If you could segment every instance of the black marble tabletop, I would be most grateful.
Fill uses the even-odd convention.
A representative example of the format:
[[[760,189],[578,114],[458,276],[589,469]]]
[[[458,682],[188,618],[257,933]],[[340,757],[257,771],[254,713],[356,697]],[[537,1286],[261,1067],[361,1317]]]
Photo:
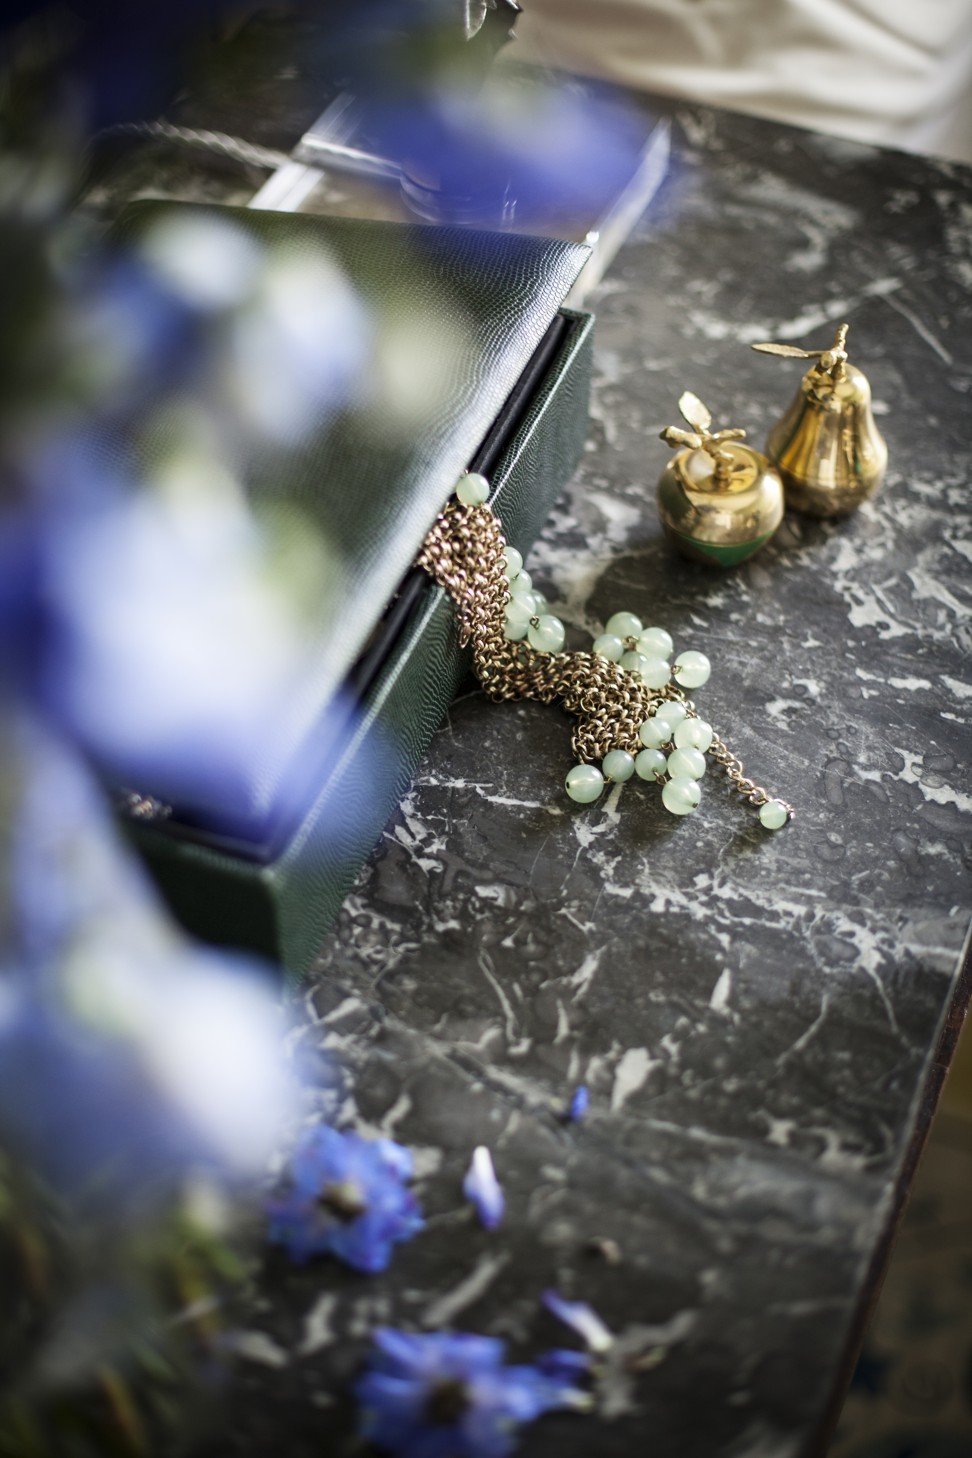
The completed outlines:
[[[238,1344],[241,1356],[212,1458],[356,1453],[349,1389],[375,1323],[502,1334],[520,1361],[566,1337],[538,1302],[546,1286],[593,1304],[629,1354],[664,1348],[651,1371],[616,1370],[597,1416],[547,1416],[523,1434],[525,1458],[653,1453],[681,1458],[777,1458],[820,1451],[929,1112],[962,989],[961,954],[967,928],[969,559],[968,470],[972,176],[958,166],[861,147],[758,120],[677,106],[671,176],[592,300],[598,316],[594,395],[586,457],[528,561],[536,580],[578,636],[625,607],[712,657],[713,679],[695,697],[753,772],[798,808],[794,824],[770,835],[710,768],[699,813],[675,821],[650,787],[635,783],[584,809],[565,799],[569,725],[553,708],[491,705],[473,685],[458,699],[322,950],[294,1041],[318,1069],[307,1110],[391,1136],[414,1149],[428,1227],[379,1278],[269,1256]],[[795,390],[800,369],[750,353],[748,343],[768,337],[820,347],[846,319],[855,358],[869,373],[892,464],[881,495],[848,520],[828,524],[790,515],[773,543],[750,563],[725,574],[673,558],[660,535],[652,489],[668,453],[657,437],[687,387],[759,442]],[[488,1143],[508,1196],[507,1222],[493,1235],[476,1226],[459,1190],[472,1145]],[[569,1127],[559,1117],[572,1086],[590,1086],[590,1116]],[[616,1241],[618,1260],[599,1254],[595,1240]]]

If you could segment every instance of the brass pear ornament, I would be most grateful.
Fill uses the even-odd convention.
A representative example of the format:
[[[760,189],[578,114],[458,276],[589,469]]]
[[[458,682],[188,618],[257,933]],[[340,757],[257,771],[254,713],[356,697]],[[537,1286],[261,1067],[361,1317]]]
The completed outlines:
[[[746,431],[734,428],[711,432],[712,414],[697,396],[687,391],[679,399],[679,410],[692,430],[671,426],[661,431],[661,438],[672,447],[682,447],[667,465],[658,483],[658,510],[667,537],[686,557],[721,566],[732,566],[751,556],[773,535],[782,520],[784,499],[780,476],[765,455],[742,443]]]
[[[758,343],[752,346],[756,351],[781,357],[813,360],[787,412],[769,434],[766,450],[782,476],[788,504],[799,510],[820,517],[840,516],[855,509],[877,491],[885,472],[888,457],[887,446],[873,419],[870,386],[864,374],[849,362],[845,347],[848,324],[839,327],[833,346],[829,350],[809,351],[786,344]]]

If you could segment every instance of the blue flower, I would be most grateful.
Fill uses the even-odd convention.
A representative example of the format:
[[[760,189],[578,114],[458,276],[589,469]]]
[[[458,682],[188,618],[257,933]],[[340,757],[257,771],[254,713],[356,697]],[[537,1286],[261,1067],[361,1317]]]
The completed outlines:
[[[64,254],[63,265],[40,274],[23,306],[37,325],[22,332],[9,374],[30,401],[29,426],[4,433],[0,469],[7,487],[0,510],[0,692],[57,727],[110,784],[142,791],[174,807],[177,819],[242,835],[264,834],[270,809],[283,821],[306,810],[307,785],[324,761],[346,749],[359,724],[341,696],[324,715],[305,691],[308,673],[322,651],[319,626],[345,589],[339,549],[312,515],[285,528],[272,491],[251,501],[246,482],[267,467],[268,441],[292,450],[323,427],[369,379],[371,323],[333,258],[265,248],[240,228],[190,208],[188,217],[157,222],[130,248],[79,260],[56,231],[35,246],[36,255]],[[0,414],[20,422],[25,406],[5,399]]]
[[[281,1045],[278,990],[264,968],[251,959],[199,946],[179,937],[135,859],[126,851],[91,775],[36,720],[26,718],[14,724],[0,718],[0,756],[4,793],[12,809],[0,913],[0,1141],[61,1190],[100,1189],[102,1199],[169,1182],[197,1164],[228,1181],[251,1179],[262,1169],[295,1105]]]
[[[152,115],[167,104],[181,77],[180,60],[189,45],[204,39],[213,8],[191,0],[145,0],[135,9],[121,0],[91,0],[71,15],[71,23],[51,26],[51,55],[56,58],[48,73],[40,73],[50,86],[46,108],[60,101],[66,113],[59,116],[63,127],[68,118],[88,123],[92,132],[105,125]],[[8,30],[11,21],[20,24],[26,12],[33,20],[42,6],[21,3],[6,8],[3,29]]]
[[[474,1205],[481,1223],[487,1230],[495,1230],[502,1221],[505,1210],[505,1197],[496,1175],[489,1149],[479,1145],[474,1151],[469,1168],[463,1180],[463,1194]]]
[[[346,15],[336,13],[326,29],[326,47],[332,63],[337,54],[361,107],[362,128],[372,149],[402,164],[404,194],[418,214],[441,221],[475,217],[481,226],[495,226],[513,217],[538,231],[565,218],[598,215],[631,179],[644,145],[645,123],[635,107],[602,82],[557,80],[552,74],[495,66],[484,85],[466,71],[478,46],[462,44],[457,4],[415,4],[413,0],[371,0],[371,4],[346,7]]]
[[[410,1334],[382,1327],[374,1334],[375,1349],[367,1370],[357,1385],[356,1395],[363,1410],[360,1431],[364,1438],[400,1458],[502,1458],[514,1451],[517,1428],[556,1408],[584,1408],[590,1405],[586,1395],[567,1385],[558,1372],[550,1374],[537,1365],[506,1366],[505,1343],[497,1339],[462,1333]]]
[[[413,1173],[410,1151],[387,1139],[370,1140],[353,1133],[342,1133],[322,1124],[303,1133],[290,1160],[290,1187],[269,1202],[270,1240],[285,1246],[295,1260],[302,1262],[312,1255],[328,1252],[358,1270],[371,1273],[387,1269],[394,1244],[413,1238],[425,1225],[416,1197],[406,1185]]]
[[[553,1349],[542,1354],[537,1363],[538,1368],[547,1376],[569,1387],[573,1382],[585,1379],[591,1375],[592,1362],[590,1354],[570,1349]]]

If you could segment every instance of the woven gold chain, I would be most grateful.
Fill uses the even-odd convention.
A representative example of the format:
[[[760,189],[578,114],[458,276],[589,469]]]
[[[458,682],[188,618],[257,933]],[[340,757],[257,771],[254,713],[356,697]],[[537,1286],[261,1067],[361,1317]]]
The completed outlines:
[[[651,690],[631,670],[590,651],[539,653],[523,642],[510,642],[505,635],[505,612],[511,596],[504,554],[507,543],[497,517],[488,505],[466,506],[453,499],[438,517],[416,561],[450,596],[458,611],[460,643],[472,646],[474,670],[488,696],[498,701],[528,699],[548,704],[559,699],[576,720],[571,742],[579,763],[598,763],[614,748],[637,754],[642,747],[638,729],[663,700],[680,700],[690,716],[698,717],[694,703],[673,683],[660,690]],[[734,791],[757,808],[776,797],[747,777],[742,764],[717,734],[707,753],[722,768]],[[783,802],[792,818],[792,807]]]

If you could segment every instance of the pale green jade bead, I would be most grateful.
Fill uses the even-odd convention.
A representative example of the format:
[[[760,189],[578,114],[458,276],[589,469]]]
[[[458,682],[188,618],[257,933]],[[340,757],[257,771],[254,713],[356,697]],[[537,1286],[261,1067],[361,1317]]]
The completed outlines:
[[[506,575],[511,579],[516,577],[521,571],[523,567],[523,558],[521,554],[515,547],[508,545],[504,550],[504,555],[506,563]]]
[[[694,749],[704,754],[711,746],[714,735],[712,727],[705,721],[697,717],[684,719],[676,725],[674,733],[674,743],[678,749]]]
[[[766,828],[772,830],[778,829],[785,825],[789,817],[787,808],[781,800],[774,799],[761,806],[759,812],[759,818],[762,825]]]
[[[673,731],[680,722],[686,718],[688,712],[684,704],[679,700],[666,700],[657,707],[654,714],[654,718],[667,724]]]
[[[508,618],[523,618],[529,622],[530,618],[540,615],[535,593],[525,592],[520,595],[512,596],[507,603],[506,612]]]
[[[525,568],[521,568],[514,580],[515,582],[529,590],[533,590],[533,585],[532,576]]]
[[[513,598],[528,601],[532,604],[533,595],[532,590],[532,580],[528,573],[520,573],[510,584],[510,591]]]
[[[566,777],[565,784],[568,796],[579,803],[586,804],[591,803],[599,797],[604,787],[604,778],[600,769],[591,764],[577,764],[571,768]]]
[[[505,616],[507,623],[522,623],[525,629],[529,622],[531,617],[535,616],[533,602],[518,598],[512,598],[505,607]]]
[[[700,687],[708,681],[711,670],[710,662],[704,654],[694,651],[686,651],[677,656],[674,666],[674,677],[681,686],[692,689]]]
[[[530,618],[538,618],[542,611],[546,606],[546,599],[538,592],[526,592],[517,598],[510,598],[510,607],[515,607],[526,613]]]
[[[662,628],[655,626],[643,630],[639,637],[638,647],[640,651],[651,657],[670,658],[674,648],[673,640],[670,634]]]
[[[595,639],[593,645],[593,652],[611,661],[616,662],[620,660],[624,651],[624,645],[622,639],[612,634],[603,634]]]
[[[504,636],[507,641],[514,642],[522,641],[527,635],[529,627],[529,619],[520,620],[507,618],[504,625]]]
[[[642,679],[649,688],[660,689],[666,686],[670,680],[671,674],[671,667],[663,658],[640,655],[644,658],[644,663],[640,671]]]
[[[665,755],[659,749],[648,747],[639,752],[635,759],[634,765],[635,771],[640,778],[651,781],[661,778],[665,773],[667,764]]]
[[[668,756],[667,770],[670,777],[674,779],[688,778],[699,779],[705,774],[706,764],[704,755],[694,748],[677,748]]]
[[[667,721],[660,719],[657,715],[641,723],[639,730],[639,738],[646,748],[653,750],[659,750],[672,739],[672,731]]]
[[[604,776],[611,781],[622,783],[630,779],[634,772],[635,766],[635,757],[620,748],[608,752],[603,759],[601,766]]]
[[[527,635],[530,646],[537,652],[550,653],[559,652],[563,647],[565,639],[565,629],[561,621],[553,615],[542,615],[536,620],[531,620]]]
[[[636,638],[640,635],[642,628],[641,621],[634,614],[627,612],[619,612],[612,615],[605,626],[605,633],[624,639],[631,637]]]
[[[662,798],[665,808],[671,813],[677,815],[691,814],[697,807],[701,798],[701,789],[696,779],[680,777],[668,780],[662,790]]]
[[[489,495],[489,483],[483,475],[475,472],[469,472],[461,477],[456,487],[456,495],[462,504],[468,506],[477,506],[486,502]]]
[[[644,667],[650,662],[644,655],[634,650],[629,650],[623,654],[620,660],[620,665],[629,671],[640,676]]]

